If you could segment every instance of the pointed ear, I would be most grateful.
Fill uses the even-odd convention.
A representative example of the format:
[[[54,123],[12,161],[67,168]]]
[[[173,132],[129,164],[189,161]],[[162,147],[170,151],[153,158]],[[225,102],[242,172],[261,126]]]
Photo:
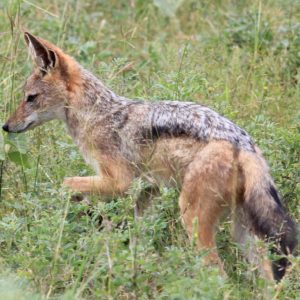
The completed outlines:
[[[29,33],[30,32],[25,32],[24,34],[24,38],[27,45],[29,49],[29,51],[34,61],[44,74],[53,69],[57,66],[58,62],[58,57],[56,53],[52,50],[46,47],[46,45],[36,37]]]

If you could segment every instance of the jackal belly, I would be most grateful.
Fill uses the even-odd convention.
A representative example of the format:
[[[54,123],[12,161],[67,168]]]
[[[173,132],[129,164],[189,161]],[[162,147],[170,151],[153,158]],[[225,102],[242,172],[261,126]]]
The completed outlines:
[[[195,156],[208,143],[201,143],[192,138],[186,137],[178,137],[176,138],[160,138],[152,145],[145,148],[142,155],[143,157],[142,162],[140,165],[140,173],[141,177],[157,185],[175,186],[181,185],[185,172],[188,166],[193,160]]]

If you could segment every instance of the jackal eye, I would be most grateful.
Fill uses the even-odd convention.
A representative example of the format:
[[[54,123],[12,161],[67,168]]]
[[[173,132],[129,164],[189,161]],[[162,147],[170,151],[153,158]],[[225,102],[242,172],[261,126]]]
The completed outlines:
[[[26,101],[27,102],[33,102],[36,98],[38,95],[39,94],[31,94],[33,95],[28,95]]]

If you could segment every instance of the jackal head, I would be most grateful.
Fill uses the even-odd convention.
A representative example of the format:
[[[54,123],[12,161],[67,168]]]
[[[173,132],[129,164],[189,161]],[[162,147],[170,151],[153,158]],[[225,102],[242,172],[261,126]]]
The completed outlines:
[[[3,130],[10,132],[22,132],[26,131],[53,119],[65,119],[65,109],[67,101],[70,96],[70,70],[74,68],[75,62],[72,58],[63,53],[60,49],[46,41],[36,37],[26,31],[24,37],[30,53],[36,66],[32,73],[26,81],[24,88],[24,97],[14,113],[10,117],[4,125]]]

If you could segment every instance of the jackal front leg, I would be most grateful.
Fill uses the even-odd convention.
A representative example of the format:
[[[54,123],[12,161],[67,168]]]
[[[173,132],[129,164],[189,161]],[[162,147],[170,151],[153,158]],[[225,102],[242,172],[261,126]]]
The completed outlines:
[[[78,192],[86,194],[98,194],[105,195],[109,196],[117,194],[121,194],[127,191],[133,178],[130,168],[126,165],[119,162],[113,161],[115,162],[110,162],[109,166],[102,166],[103,175],[84,177],[74,177],[66,178],[63,183],[64,186],[68,187],[75,192]]]
[[[111,195],[116,194],[120,194],[124,192],[129,188],[130,182],[118,182],[110,178],[99,176],[91,176],[87,177],[75,177],[65,178],[63,184],[64,186],[69,187],[72,191],[76,192],[92,194],[94,193],[96,194]]]

